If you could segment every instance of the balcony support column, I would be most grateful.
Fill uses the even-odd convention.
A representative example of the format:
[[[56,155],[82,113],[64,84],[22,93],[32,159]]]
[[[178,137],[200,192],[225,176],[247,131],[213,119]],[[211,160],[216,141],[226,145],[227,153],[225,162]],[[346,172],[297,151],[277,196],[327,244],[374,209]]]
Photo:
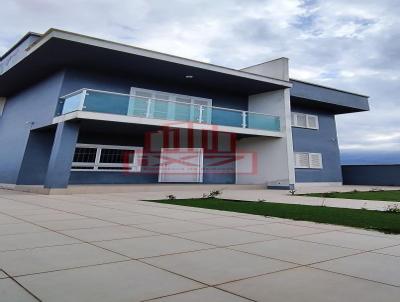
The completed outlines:
[[[44,188],[65,188],[68,186],[73,158],[79,132],[79,123],[73,122],[60,122],[57,126],[48,166],[44,184]]]

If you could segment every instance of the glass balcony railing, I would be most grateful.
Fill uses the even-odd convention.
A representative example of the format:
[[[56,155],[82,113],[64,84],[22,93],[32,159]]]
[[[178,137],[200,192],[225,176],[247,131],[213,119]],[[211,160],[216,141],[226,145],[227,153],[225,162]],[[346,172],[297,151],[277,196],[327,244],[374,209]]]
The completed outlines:
[[[259,113],[216,107],[151,98],[87,89],[82,89],[62,97],[63,103],[61,114],[65,114],[77,111],[84,111],[115,114],[175,121],[192,122],[223,126],[227,126],[272,131],[280,131],[280,117]]]

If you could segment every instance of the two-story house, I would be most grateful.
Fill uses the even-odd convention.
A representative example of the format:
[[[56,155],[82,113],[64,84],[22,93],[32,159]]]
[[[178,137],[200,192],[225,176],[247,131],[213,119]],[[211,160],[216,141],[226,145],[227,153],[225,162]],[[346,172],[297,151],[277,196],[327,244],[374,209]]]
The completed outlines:
[[[173,183],[234,184],[256,184],[271,188],[289,188],[301,183],[340,184],[342,180],[335,119],[335,115],[369,110],[368,97],[289,78],[288,59],[282,58],[239,70],[232,69],[50,28],[45,34],[28,33],[0,59],[0,183],[4,186],[17,187],[65,188],[69,185],[84,184],[138,184]]]

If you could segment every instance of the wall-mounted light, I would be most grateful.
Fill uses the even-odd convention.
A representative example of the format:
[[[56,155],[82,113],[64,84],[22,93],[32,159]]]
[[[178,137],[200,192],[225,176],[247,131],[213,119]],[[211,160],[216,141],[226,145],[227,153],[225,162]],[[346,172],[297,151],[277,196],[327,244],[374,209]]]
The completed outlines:
[[[192,79],[195,77],[192,75],[185,75],[185,78],[188,79]]]

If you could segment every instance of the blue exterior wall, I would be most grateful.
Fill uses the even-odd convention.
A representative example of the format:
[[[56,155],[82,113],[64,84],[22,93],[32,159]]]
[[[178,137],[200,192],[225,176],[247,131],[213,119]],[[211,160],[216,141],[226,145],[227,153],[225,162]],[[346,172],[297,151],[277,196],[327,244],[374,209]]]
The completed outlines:
[[[152,158],[151,167],[143,163],[142,168],[140,172],[126,172],[72,171],[69,180],[69,184],[135,184],[158,183],[158,177],[160,149],[154,150],[149,155],[144,149],[144,159],[147,155]],[[119,136],[117,130],[114,135],[111,128],[107,133],[102,132],[85,131],[84,126],[79,133],[78,143],[128,146],[143,147],[145,143],[144,134],[133,131]],[[215,168],[209,164],[215,162],[211,157],[215,154],[206,154],[204,161],[203,183],[210,184],[235,184],[235,162],[229,162],[217,168],[217,174]],[[193,148],[204,147],[195,142]],[[221,173],[222,169],[227,173]]]
[[[338,145],[335,117],[332,113],[322,110],[306,108],[307,107],[292,106],[292,112],[296,112],[317,115],[319,120],[319,130],[292,127],[293,144],[294,152],[299,152],[322,153],[323,169],[295,169],[295,176],[296,182],[342,182],[341,168],[340,163],[340,153]]]
[[[54,138],[54,129],[43,131],[31,131],[30,133],[22,163],[17,182],[18,185],[43,185],[47,174],[47,170],[53,144]]]
[[[60,71],[12,96],[8,97],[6,103],[3,114],[0,118],[0,159],[0,183],[5,183],[16,184],[24,154],[31,128],[38,127],[51,123],[56,109],[64,76],[64,72]],[[30,173],[26,169],[25,172]]]
[[[131,87],[137,87],[142,88],[200,97],[213,99],[213,106],[225,107],[235,109],[244,110],[248,110],[248,96],[229,93],[222,91],[211,90],[206,87],[200,87],[193,85],[189,85],[168,83],[155,78],[147,77],[135,78],[125,77],[104,72],[94,72],[85,70],[73,69],[68,69],[64,81],[61,94],[64,95],[83,88],[94,89],[129,94]]]
[[[360,185],[383,186],[400,186],[400,165],[342,165],[343,183],[347,185]]]

